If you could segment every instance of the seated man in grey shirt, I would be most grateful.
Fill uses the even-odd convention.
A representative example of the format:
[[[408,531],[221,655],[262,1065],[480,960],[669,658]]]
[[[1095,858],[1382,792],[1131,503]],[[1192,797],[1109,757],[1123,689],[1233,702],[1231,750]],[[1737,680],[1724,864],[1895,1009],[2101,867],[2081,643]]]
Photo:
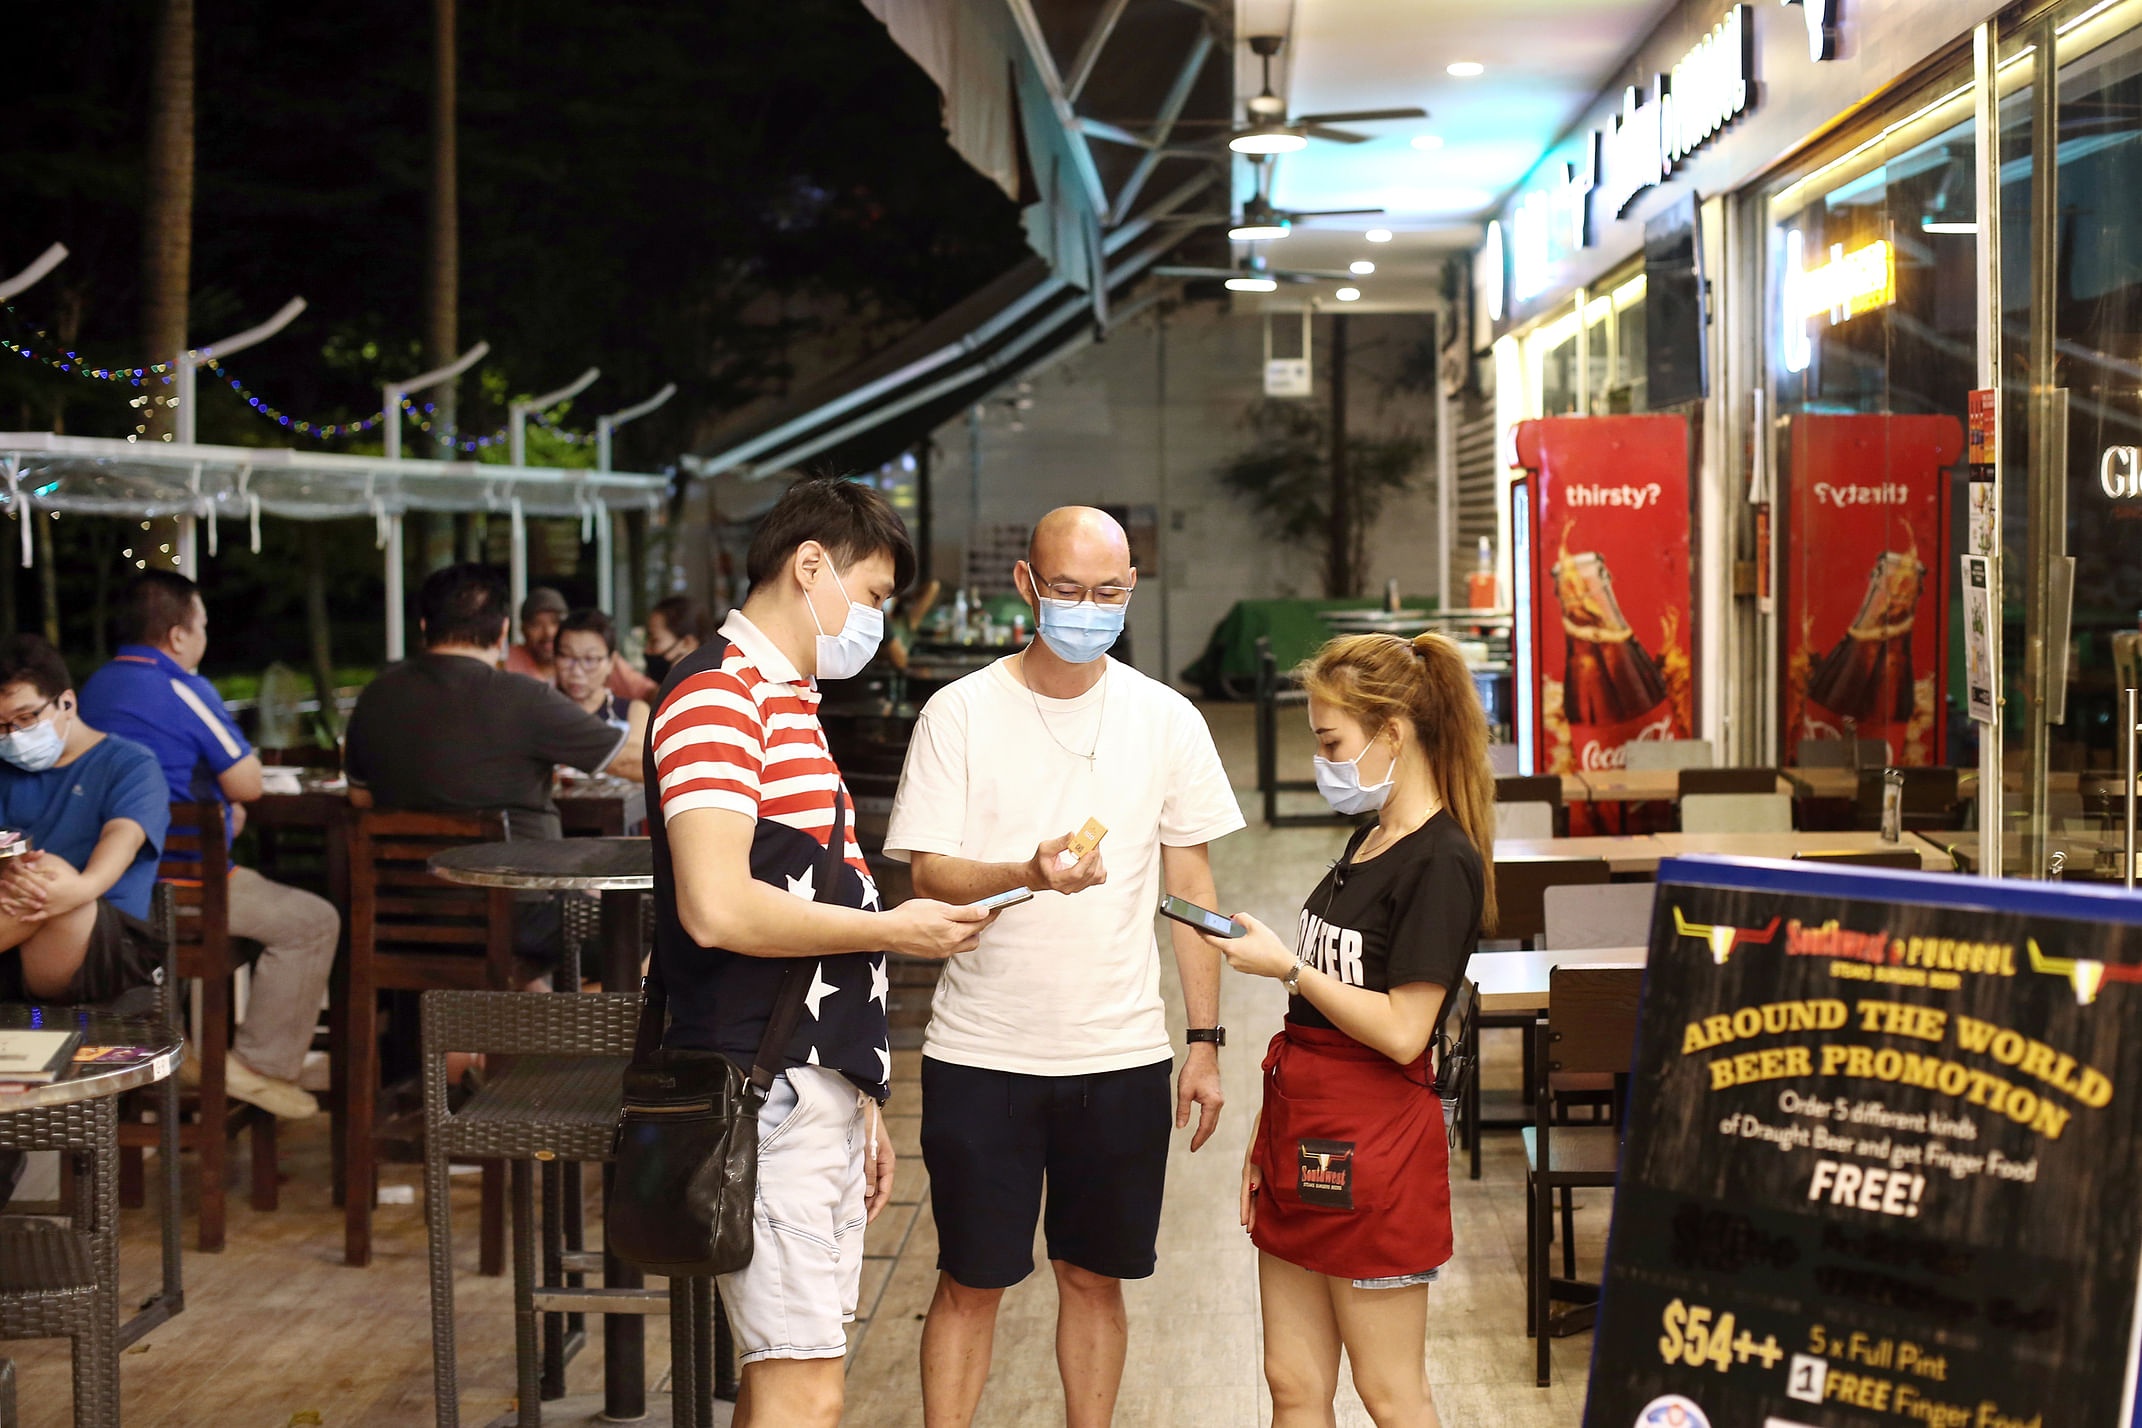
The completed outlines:
[[[508,631],[508,582],[495,568],[462,563],[432,573],[417,594],[423,652],[384,671],[362,691],[347,729],[346,766],[356,800],[401,810],[452,813],[503,811],[509,838],[557,838],[561,827],[551,792],[554,768],[562,764],[592,773],[612,770],[626,755],[627,734],[580,707],[551,685],[504,672],[500,665]],[[519,900],[516,921],[516,947],[522,958],[547,971],[562,946],[556,899],[539,895]]]

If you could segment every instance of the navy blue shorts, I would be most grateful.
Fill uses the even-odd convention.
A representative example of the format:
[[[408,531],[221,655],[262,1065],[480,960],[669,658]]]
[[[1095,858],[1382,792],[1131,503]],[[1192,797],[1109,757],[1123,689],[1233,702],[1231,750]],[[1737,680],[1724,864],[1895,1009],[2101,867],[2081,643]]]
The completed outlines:
[[[922,1063],[922,1144],[939,1241],[938,1268],[963,1286],[980,1289],[1010,1287],[1031,1274],[1035,1223],[1042,1218],[1048,1257],[1106,1277],[1131,1280],[1153,1274],[1172,1119],[1171,1060],[1098,1074],[1047,1077],[965,1066],[925,1057]]]

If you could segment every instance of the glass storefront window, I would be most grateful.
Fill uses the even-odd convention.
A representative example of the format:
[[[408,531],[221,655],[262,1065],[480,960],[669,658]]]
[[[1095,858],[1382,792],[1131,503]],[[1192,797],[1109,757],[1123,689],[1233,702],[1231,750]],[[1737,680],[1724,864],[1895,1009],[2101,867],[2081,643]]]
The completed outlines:
[[[1769,194],[1765,355],[1778,570],[1781,752],[1785,764],[1967,765],[1976,759],[1975,729],[1964,716],[1957,562],[1967,495],[1963,421],[1976,375],[1976,239],[1970,76],[1946,72],[1899,107],[1901,116],[1870,138],[1863,132]]]

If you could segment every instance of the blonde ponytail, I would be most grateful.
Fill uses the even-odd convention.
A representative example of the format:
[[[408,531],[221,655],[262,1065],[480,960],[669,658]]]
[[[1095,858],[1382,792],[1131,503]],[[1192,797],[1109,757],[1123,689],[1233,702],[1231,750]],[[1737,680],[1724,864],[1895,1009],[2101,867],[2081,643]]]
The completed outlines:
[[[1495,781],[1487,759],[1488,725],[1471,674],[1454,642],[1441,634],[1424,633],[1409,641],[1383,634],[1344,636],[1330,641],[1294,673],[1311,697],[1356,716],[1373,729],[1402,718],[1410,723],[1445,806],[1480,855],[1483,865],[1482,932],[1492,932],[1498,921],[1493,852]]]

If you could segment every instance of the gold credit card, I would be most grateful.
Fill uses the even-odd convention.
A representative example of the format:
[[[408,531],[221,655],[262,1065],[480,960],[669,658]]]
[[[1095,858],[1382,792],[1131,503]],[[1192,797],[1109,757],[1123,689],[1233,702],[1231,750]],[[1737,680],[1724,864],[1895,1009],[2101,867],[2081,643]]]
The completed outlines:
[[[1075,861],[1082,859],[1098,847],[1108,831],[1098,820],[1089,817],[1079,831],[1072,836],[1067,846],[1067,850]]]

